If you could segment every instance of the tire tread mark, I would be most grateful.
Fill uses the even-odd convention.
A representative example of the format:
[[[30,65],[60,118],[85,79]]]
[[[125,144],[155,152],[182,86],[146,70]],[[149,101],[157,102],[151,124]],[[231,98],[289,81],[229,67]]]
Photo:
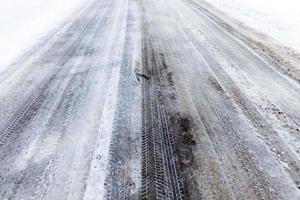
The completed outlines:
[[[151,77],[149,80],[143,79],[143,88],[142,95],[143,95],[142,104],[142,180],[141,199],[184,199],[182,189],[182,185],[177,172],[177,158],[174,149],[175,142],[170,128],[168,115],[163,100],[160,70],[163,68],[163,64],[155,52],[153,45],[154,42],[150,39],[149,41],[143,41],[143,60],[144,74],[150,73]]]
[[[23,125],[32,118],[34,114],[27,116],[28,112],[33,108],[37,109],[39,104],[40,106],[46,98],[45,91],[49,85],[55,77],[58,72],[63,69],[63,66],[68,62],[69,58],[73,56],[80,49],[82,41],[89,29],[94,23],[93,17],[88,23],[83,25],[83,29],[78,36],[70,45],[67,50],[59,60],[57,64],[54,68],[45,79],[41,82],[39,87],[35,88],[32,93],[17,105],[16,108],[8,118],[8,119],[0,129],[0,147],[7,143],[8,140],[14,132],[15,133]],[[99,13],[95,12],[95,15],[99,15]]]

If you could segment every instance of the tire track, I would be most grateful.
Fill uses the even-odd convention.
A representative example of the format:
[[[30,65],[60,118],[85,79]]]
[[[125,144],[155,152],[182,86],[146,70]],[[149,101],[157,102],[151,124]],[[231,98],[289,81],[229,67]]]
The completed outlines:
[[[46,91],[50,84],[55,80],[56,80],[65,84],[58,84],[58,87],[63,90],[61,93],[60,100],[50,120],[47,124],[47,132],[51,132],[52,129],[56,133],[61,132],[61,133],[65,132],[67,127],[71,122],[76,112],[80,99],[82,99],[87,91],[88,77],[94,74],[92,73],[95,69],[90,69],[93,59],[89,59],[83,66],[78,69],[83,72],[77,73],[72,73],[62,78],[61,75],[68,74],[73,70],[81,65],[84,60],[83,58],[79,63],[75,64],[73,63],[69,63],[68,57],[70,59],[76,55],[80,56],[81,54],[89,57],[91,56],[89,47],[97,38],[103,35],[98,31],[102,31],[102,26],[108,20],[104,15],[109,11],[108,7],[102,12],[98,12],[99,6],[94,5],[93,16],[85,25],[75,41],[71,40],[72,44],[59,62],[59,67],[48,77],[42,85],[42,87],[37,87],[37,92],[34,96],[33,101],[31,97],[25,100],[21,105],[24,110],[17,119],[18,120],[27,115],[26,111],[32,111],[32,105],[36,106],[36,99],[41,96],[45,99],[39,103],[43,104],[46,98]],[[43,167],[39,169],[33,163],[29,163],[28,170],[22,171],[11,190],[15,191],[14,192],[13,196],[20,195],[15,192],[27,181],[35,179],[35,187],[46,186],[49,180],[44,177],[49,175],[49,171],[53,168],[53,160],[50,160],[46,166],[40,165]],[[13,121],[9,127],[12,127],[24,125],[19,123],[19,121]],[[62,135],[58,136],[54,146],[58,144]],[[45,152],[42,151],[37,153],[37,157]],[[33,173],[39,174],[40,171],[40,176],[32,176]],[[60,85],[64,85],[64,88],[60,88]],[[29,185],[25,184],[25,186],[29,187]],[[38,192],[42,192],[41,188]],[[63,116],[66,118],[62,120]]]
[[[283,110],[285,110],[287,116],[299,126],[299,107],[296,101],[300,98],[299,93],[299,87],[297,83],[276,70],[274,64],[270,64],[260,55],[256,53],[247,45],[242,42],[245,41],[245,37],[235,31],[211,13],[198,3],[192,0],[182,1],[185,4],[195,11],[195,15],[207,20],[207,23],[203,24],[200,19],[200,23],[207,31],[202,31],[208,38],[217,43],[219,48],[223,51],[225,56],[234,64],[240,68],[269,98]],[[273,84],[264,84],[268,82]],[[286,96],[283,100],[282,96]],[[289,98],[289,101],[284,100]]]
[[[184,199],[181,182],[177,170],[178,169],[177,158],[174,149],[174,132],[171,132],[167,112],[164,105],[162,90],[161,76],[160,71],[164,68],[164,64],[155,49],[153,38],[148,35],[147,30],[144,30],[143,49],[143,73],[150,79],[143,78],[142,123],[142,182],[141,199]]]
[[[132,8],[130,8],[132,1],[128,0],[122,6],[122,19],[124,20],[122,24],[122,31],[124,28],[124,35],[120,34],[119,36],[121,52],[120,59],[119,79],[118,82],[116,106],[114,113],[111,140],[109,147],[109,151],[108,170],[105,179],[105,199],[129,199],[131,198],[129,182],[130,176],[127,168],[129,164],[130,156],[130,133],[132,109],[133,94],[132,65],[132,53],[130,49],[132,48],[132,34],[134,26],[134,17],[132,12]]]
[[[214,57],[208,50],[214,51],[212,47],[216,48],[214,45],[208,44],[202,41],[195,40],[195,38],[205,37],[200,29],[198,32],[192,31],[187,31],[183,26],[182,28],[186,35],[193,41],[193,45],[197,48],[197,50],[203,58],[216,77],[217,79],[215,83],[218,84],[218,87],[225,91],[229,97],[231,97],[240,108],[244,114],[250,120],[252,124],[255,128],[258,134],[262,136],[264,141],[269,147],[277,156],[279,152],[285,155],[278,158],[281,162],[287,162],[289,167],[292,170],[287,170],[287,172],[296,183],[300,178],[300,174],[299,169],[300,163],[298,158],[294,151],[290,149],[278,135],[278,134],[261,114],[255,107],[251,101],[246,97],[238,86],[225,70],[218,62],[217,58]],[[182,19],[186,21],[187,24],[192,23],[189,19],[183,17]]]
[[[68,69],[72,66],[66,67],[64,66],[69,60],[71,58],[76,54],[76,52],[81,50],[84,37],[87,37],[89,30],[92,26],[95,21],[95,18],[92,18],[89,22],[82,27],[82,31],[80,33],[74,41],[70,39],[71,45],[67,49],[56,65],[57,66],[52,66],[52,71],[48,72],[48,76],[31,92],[31,94],[18,104],[16,108],[8,118],[6,122],[0,129],[0,147],[6,143],[13,133],[22,131],[20,129],[25,127],[28,122],[35,116],[36,112],[43,103],[45,101],[46,95],[44,95],[45,91],[59,72]],[[101,15],[97,11],[97,9],[93,9],[95,15]]]
[[[178,53],[179,58],[173,57],[177,49],[183,41],[177,42],[172,37],[169,41],[165,41],[164,45],[170,45],[167,51],[173,58],[176,65],[182,65],[186,75],[185,79],[189,81],[190,89],[193,94],[193,100],[198,110],[198,112],[205,126],[206,130],[214,144],[219,155],[223,155],[218,146],[220,147],[218,135],[227,135],[222,141],[221,146],[225,146],[222,143],[230,144],[234,152],[232,157],[235,158],[234,154],[236,155],[244,171],[251,181],[250,186],[255,192],[258,198],[270,198],[283,197],[282,194],[275,192],[271,188],[273,184],[272,181],[278,181],[276,180],[271,180],[267,173],[262,172],[258,163],[259,159],[253,159],[253,156],[249,149],[251,144],[242,137],[247,136],[239,133],[239,129],[238,122],[234,123],[229,120],[233,117],[229,114],[236,110],[233,105],[224,96],[217,93],[223,93],[224,91],[216,79],[215,75],[208,69],[207,71],[205,63],[191,62],[190,61],[192,57],[197,58],[198,53],[194,50],[197,49],[193,45],[194,38],[190,38],[184,31],[179,31],[180,35],[186,36],[188,43],[182,48],[187,48],[182,52]],[[174,19],[175,25],[180,30],[185,26],[181,18],[183,14],[173,13],[172,14],[179,17]],[[197,84],[190,82],[191,80],[198,81],[200,77],[201,82]],[[197,65],[202,66],[199,68],[193,68],[190,66],[195,66]],[[166,3],[166,7],[170,8],[170,4]],[[168,24],[174,21],[167,20]],[[194,74],[198,74],[198,78],[194,75]],[[244,120],[238,120],[240,123]],[[265,150],[262,152],[268,154]],[[162,33],[158,33],[159,37]],[[222,102],[218,102],[219,98]],[[239,118],[235,117],[236,121]],[[160,26],[157,24],[153,26]],[[171,35],[175,37],[176,34]],[[280,169],[278,166],[276,170]],[[286,176],[285,178],[290,181]],[[175,2],[174,5],[178,5]],[[245,126],[249,126],[246,123]],[[219,105],[220,103],[223,107]],[[279,183],[274,183],[275,185]]]

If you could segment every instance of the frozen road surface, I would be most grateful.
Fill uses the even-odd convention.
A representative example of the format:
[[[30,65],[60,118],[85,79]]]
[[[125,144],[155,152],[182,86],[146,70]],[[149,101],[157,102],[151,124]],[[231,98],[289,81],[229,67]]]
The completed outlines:
[[[36,45],[17,60],[0,77],[0,200],[46,200],[146,199],[150,200],[159,199],[277,199],[300,200],[300,82],[282,70],[280,60],[260,54],[260,49],[253,47],[247,39],[237,33],[218,16],[206,9],[199,0],[94,0],[87,3],[63,24],[52,31]]]

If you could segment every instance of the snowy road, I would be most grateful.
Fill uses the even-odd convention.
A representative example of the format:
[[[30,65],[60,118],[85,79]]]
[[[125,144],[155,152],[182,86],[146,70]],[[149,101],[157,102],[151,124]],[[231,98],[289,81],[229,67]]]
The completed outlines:
[[[286,74],[269,58],[265,58],[233,36],[220,19],[201,6],[201,0],[126,0],[96,0],[88,3],[61,26],[23,56],[4,73],[0,77],[0,199],[71,199],[274,199],[300,199],[300,84]]]

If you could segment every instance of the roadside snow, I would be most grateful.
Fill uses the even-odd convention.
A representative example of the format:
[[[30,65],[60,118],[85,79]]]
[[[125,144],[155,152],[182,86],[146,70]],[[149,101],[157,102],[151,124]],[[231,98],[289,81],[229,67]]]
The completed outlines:
[[[292,48],[298,52],[300,52],[300,0],[253,0],[249,1],[235,0],[204,0],[216,8],[222,11],[229,16],[240,21],[247,27],[249,27],[260,33],[262,33],[269,36],[281,45]]]
[[[50,30],[60,23],[69,15],[77,9],[81,5],[89,0],[26,0],[0,0],[0,74],[6,69],[8,64],[12,62],[14,58],[20,55],[28,48],[35,43]]]

